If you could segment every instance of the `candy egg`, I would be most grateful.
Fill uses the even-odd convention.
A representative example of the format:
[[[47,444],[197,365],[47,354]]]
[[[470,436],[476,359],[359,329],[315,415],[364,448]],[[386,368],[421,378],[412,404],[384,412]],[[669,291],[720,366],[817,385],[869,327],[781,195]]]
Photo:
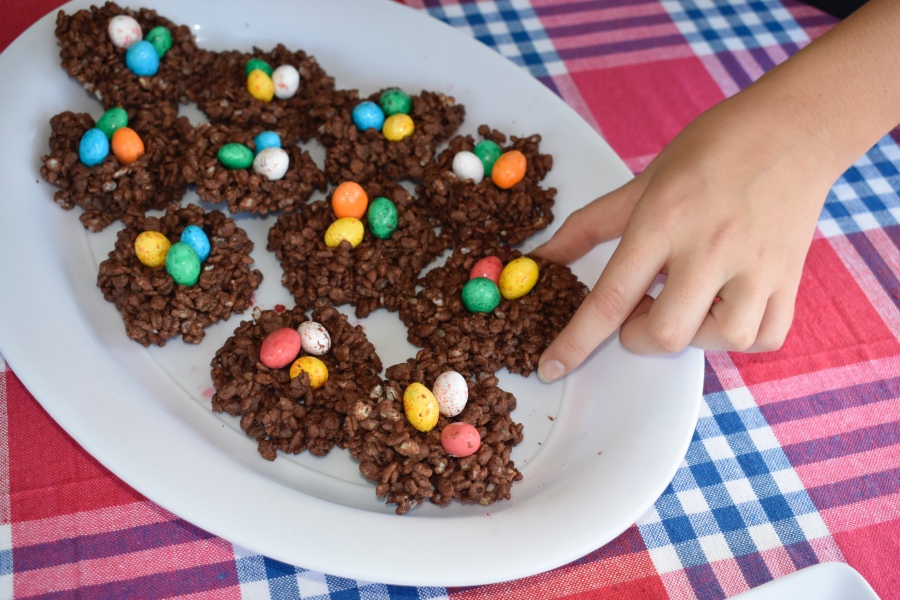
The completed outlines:
[[[171,246],[166,256],[165,266],[167,271],[178,285],[192,286],[197,283],[201,270],[201,264],[198,254],[188,245],[181,242],[177,242]]]
[[[245,76],[249,76],[254,70],[262,70],[267,76],[271,77],[274,71],[270,64],[263,59],[253,58],[248,61],[245,66]]]
[[[349,217],[360,219],[365,215],[368,204],[368,197],[366,192],[358,183],[351,181],[345,181],[339,185],[334,191],[331,198],[332,207],[336,217],[340,218]]]
[[[274,84],[270,76],[260,69],[254,69],[247,77],[247,91],[256,99],[265,102],[270,102],[274,95]]]
[[[126,15],[117,15],[111,19],[108,25],[108,34],[113,45],[117,47],[126,49],[135,43],[141,40],[143,36],[141,26],[133,17]]]
[[[433,392],[439,407],[440,414],[447,417],[455,416],[462,412],[467,402],[469,393],[467,382],[461,374],[455,371],[446,371],[437,377],[432,387]]]
[[[487,278],[499,285],[499,281],[500,275],[503,269],[503,264],[500,258],[496,256],[488,256],[475,263],[470,272],[470,279],[481,277]]]
[[[389,239],[393,233],[399,227],[399,219],[396,207],[392,201],[385,197],[378,197],[370,205],[367,212],[367,217],[370,229],[373,235],[380,239]]]
[[[361,131],[372,129],[380,130],[385,122],[385,115],[381,107],[370,101],[365,101],[358,104],[352,111],[352,117],[355,125]]]
[[[115,107],[106,111],[98,120],[96,124],[96,128],[101,130],[111,140],[115,131],[128,125],[128,115],[124,108],[120,107]]]
[[[473,153],[482,161],[484,168],[484,175],[490,177],[492,173],[493,165],[502,153],[502,149],[494,142],[490,140],[481,140],[474,148]]]
[[[498,306],[501,300],[501,295],[497,284],[485,277],[470,279],[464,286],[462,292],[462,301],[465,307],[471,312],[479,312],[490,313]]]
[[[205,261],[208,257],[210,253],[211,247],[209,239],[207,235],[202,228],[196,225],[188,225],[182,232],[180,238],[180,242],[187,244],[196,252],[201,262]]]
[[[402,90],[398,88],[393,88],[387,90],[382,93],[379,99],[379,104],[386,116],[402,113],[408,115],[412,107],[412,100],[410,96]]]
[[[272,72],[271,76],[274,86],[274,93],[277,98],[282,99],[288,99],[293,97],[298,91],[300,82],[300,74],[298,70],[291,65],[281,65]]]
[[[159,68],[160,63],[159,56],[154,46],[146,40],[142,40],[131,45],[126,52],[126,64],[130,71],[140,77],[146,77],[155,75]]]
[[[250,148],[242,144],[236,143],[229,143],[224,145],[218,150],[217,157],[220,162],[227,168],[234,170],[249,168],[252,164],[254,159],[254,154]]]
[[[468,151],[460,151],[454,157],[452,164],[452,171],[462,180],[470,179],[477,185],[484,179],[484,166],[480,159],[473,153]]]
[[[500,155],[494,163],[491,173],[491,179],[500,189],[509,189],[524,179],[526,171],[526,159],[522,152],[515,150],[511,150]]]
[[[121,127],[114,132],[111,142],[111,148],[118,161],[124,165],[128,165],[134,162],[144,154],[145,150],[143,142],[137,133],[132,129],[128,127]]]
[[[93,128],[86,131],[81,138],[79,145],[79,159],[81,163],[89,167],[94,166],[101,163],[109,153],[110,145],[109,141],[104,132],[97,128]]]
[[[166,53],[170,50],[173,44],[173,39],[171,34],[167,28],[163,26],[157,26],[150,30],[145,38],[155,49],[159,58],[162,59]]]
[[[281,148],[282,146],[280,135],[276,132],[272,131],[263,131],[254,138],[254,143],[257,154],[268,147]]]
[[[302,356],[291,364],[289,373],[292,380],[301,374],[301,372],[305,372],[309,375],[311,388],[316,389],[325,384],[328,378],[328,370],[326,365],[319,359],[313,356]]]
[[[404,412],[411,425],[416,429],[423,432],[428,432],[436,426],[439,418],[439,409],[437,401],[432,392],[421,383],[413,382],[406,389],[403,396]]]
[[[134,244],[136,256],[143,265],[152,268],[156,268],[163,267],[166,263],[166,257],[169,250],[172,245],[168,237],[158,231],[147,231],[140,233],[137,237]]]
[[[501,295],[505,298],[511,300],[517,299],[529,293],[536,284],[539,274],[539,267],[533,259],[523,256],[509,262],[504,268],[502,272],[498,283]]]
[[[327,246],[332,247],[338,247],[342,241],[348,241],[354,249],[362,242],[364,235],[364,227],[361,221],[355,218],[349,217],[344,217],[333,222],[328,228],[325,233],[324,239]]]
[[[301,339],[302,349],[308,353],[317,356],[321,356],[327,353],[331,347],[331,340],[330,335],[325,327],[320,323],[313,321],[306,321],[298,326],[297,330]]]
[[[265,177],[270,181],[279,180],[283,178],[287,172],[290,161],[288,153],[281,148],[271,147],[264,149],[256,154],[252,164],[254,172]]]
[[[445,426],[441,432],[441,443],[446,452],[452,456],[461,458],[469,456],[475,453],[480,448],[481,442],[481,437],[476,427],[466,422],[456,422]]]
[[[300,334],[294,329],[285,327],[274,330],[265,337],[260,347],[259,357],[261,362],[270,369],[279,369],[291,364],[300,352],[301,348]]]
[[[382,130],[384,137],[390,141],[399,141],[413,134],[415,129],[413,120],[409,115],[401,113],[397,113],[386,118]]]

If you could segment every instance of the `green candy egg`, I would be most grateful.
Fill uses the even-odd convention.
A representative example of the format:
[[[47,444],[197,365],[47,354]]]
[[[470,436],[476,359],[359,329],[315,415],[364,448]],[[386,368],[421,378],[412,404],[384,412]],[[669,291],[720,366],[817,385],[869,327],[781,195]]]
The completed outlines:
[[[399,222],[397,209],[392,201],[385,197],[378,197],[368,206],[367,217],[371,232],[379,239],[389,239],[393,233],[397,230]]]
[[[462,300],[464,305],[469,311],[474,313],[479,312],[490,313],[500,304],[501,298],[500,291],[496,283],[485,277],[478,277],[469,280],[462,289]]]
[[[254,70],[261,70],[271,77],[273,73],[273,69],[269,63],[264,60],[255,58],[249,60],[246,65],[245,70],[245,75],[249,76],[250,73]]]
[[[383,110],[386,116],[390,116],[394,114],[409,114],[412,108],[412,101],[411,97],[399,88],[393,88],[387,90],[382,93],[379,100],[379,104]]]
[[[254,158],[254,153],[250,148],[242,144],[236,143],[229,143],[222,146],[217,153],[218,160],[226,167],[233,170],[244,169],[248,168],[252,165]]]
[[[160,59],[166,54],[173,44],[173,39],[171,34],[167,28],[163,26],[157,26],[150,30],[145,37],[145,40],[151,43]]]
[[[199,257],[192,247],[187,244],[182,242],[177,242],[170,247],[166,257],[165,266],[167,271],[178,285],[192,286],[196,284],[199,278],[201,267],[201,262]]]
[[[120,107],[115,107],[105,112],[96,123],[96,128],[100,129],[105,134],[107,138],[111,140],[115,131],[128,125],[128,115],[124,108]]]
[[[485,178],[490,177],[493,166],[497,159],[502,153],[502,149],[494,142],[490,140],[483,140],[475,146],[473,153],[483,162]]]

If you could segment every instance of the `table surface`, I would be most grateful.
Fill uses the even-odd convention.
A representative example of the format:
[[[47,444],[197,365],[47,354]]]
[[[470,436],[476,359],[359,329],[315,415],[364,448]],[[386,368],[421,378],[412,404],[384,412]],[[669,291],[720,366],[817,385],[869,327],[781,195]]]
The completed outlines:
[[[517,581],[468,589],[404,588],[338,578],[250,554],[195,527],[142,497],[102,467],[53,422],[0,357],[0,598],[48,597],[343,598],[716,598],[729,597],[821,561],[844,561],[859,571],[883,599],[900,598],[900,412],[900,133],[895,129],[846,172],[829,193],[805,267],[792,330],[781,351],[765,354],[706,353],[704,404],[689,451],[671,483],[649,512],[611,543],[566,566]],[[472,2],[413,0],[407,2],[493,47],[556,92],[598,130],[634,172],[639,172],[683,126],[705,109],[742,88],[832,26],[836,19],[791,0],[577,0],[507,0]],[[2,0],[0,51],[37,19],[62,3],[57,0]]]

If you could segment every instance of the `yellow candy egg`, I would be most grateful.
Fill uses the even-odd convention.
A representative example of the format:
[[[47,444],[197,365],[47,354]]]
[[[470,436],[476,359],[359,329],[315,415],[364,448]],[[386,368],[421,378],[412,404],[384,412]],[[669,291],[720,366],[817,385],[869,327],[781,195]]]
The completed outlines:
[[[364,235],[364,226],[360,220],[352,217],[346,217],[335,220],[327,229],[324,236],[325,244],[330,247],[338,247],[342,241],[346,240],[355,248],[362,242]]]
[[[327,367],[321,360],[313,356],[301,356],[292,363],[289,373],[291,380],[299,376],[301,372],[308,373],[310,380],[310,386],[315,389],[319,388],[327,382],[329,374]]]
[[[439,405],[433,393],[421,383],[413,382],[405,389],[403,400],[405,414],[411,425],[416,429],[423,432],[428,432],[436,426],[439,416]]]
[[[166,257],[171,245],[170,240],[162,233],[155,231],[145,231],[137,236],[134,246],[137,257],[141,263],[150,268],[159,268],[164,266],[166,262]]]
[[[274,95],[274,84],[270,76],[260,69],[256,69],[251,71],[247,78],[247,87],[248,91],[254,98],[266,102],[270,102]]]
[[[500,275],[498,284],[501,294],[505,299],[512,300],[523,297],[531,291],[537,282],[539,274],[539,268],[536,262],[532,259],[526,256],[522,256],[511,261],[504,267]]]
[[[398,113],[390,116],[385,119],[382,129],[383,136],[390,141],[399,141],[413,134],[415,129],[414,123],[412,119],[408,114]]]

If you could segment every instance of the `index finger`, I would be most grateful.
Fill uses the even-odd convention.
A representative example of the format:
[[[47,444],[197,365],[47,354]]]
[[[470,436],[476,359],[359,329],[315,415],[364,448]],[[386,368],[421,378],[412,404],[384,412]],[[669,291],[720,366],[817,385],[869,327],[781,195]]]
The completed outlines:
[[[652,236],[633,236],[626,233],[595,285],[568,324],[548,347],[539,360],[538,377],[546,383],[556,380],[580,365],[590,353],[623,323],[648,291],[664,265],[664,254],[659,246],[647,242]],[[633,241],[637,237],[641,242]]]

